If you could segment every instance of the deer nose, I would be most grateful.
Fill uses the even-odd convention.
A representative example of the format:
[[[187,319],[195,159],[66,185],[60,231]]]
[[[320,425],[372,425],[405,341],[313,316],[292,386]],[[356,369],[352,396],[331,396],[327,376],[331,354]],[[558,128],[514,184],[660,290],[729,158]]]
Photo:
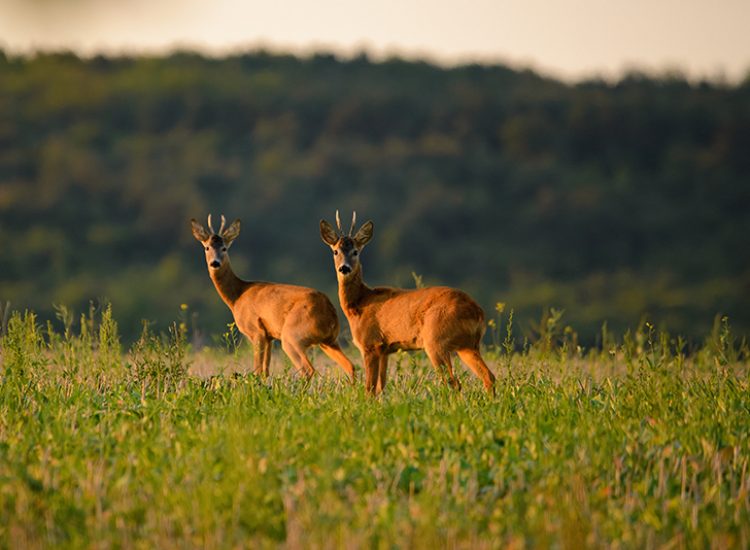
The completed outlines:
[[[351,273],[352,270],[351,267],[345,264],[341,266],[340,266],[338,270],[340,273],[345,274]]]
[[[210,266],[213,268],[217,268],[221,265],[219,261],[218,260],[214,260],[210,262]]]

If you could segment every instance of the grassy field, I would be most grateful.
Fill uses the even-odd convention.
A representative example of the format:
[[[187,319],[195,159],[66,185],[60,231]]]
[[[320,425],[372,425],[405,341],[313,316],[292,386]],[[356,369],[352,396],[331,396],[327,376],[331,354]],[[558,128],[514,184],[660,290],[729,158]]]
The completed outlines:
[[[250,360],[247,347],[220,346],[196,352],[186,342],[184,325],[177,323],[167,336],[145,333],[131,349],[123,350],[109,309],[77,322],[63,309],[58,329],[40,326],[32,314],[13,314],[2,338],[0,401],[0,547],[375,547],[455,548],[536,547],[748,547],[750,543],[750,442],[749,352],[746,345],[733,342],[728,326],[720,321],[705,343],[685,357],[684,344],[645,325],[617,341],[604,334],[602,350],[580,350],[571,332],[550,330],[518,352],[504,322],[485,354],[498,378],[497,395],[489,398],[466,369],[458,368],[465,389],[459,394],[441,385],[423,355],[397,355],[391,358],[391,378],[385,394],[376,399],[366,396],[361,383],[350,387],[320,353],[313,359],[320,374],[309,385],[295,378],[283,356],[277,351],[269,381],[244,374]]]

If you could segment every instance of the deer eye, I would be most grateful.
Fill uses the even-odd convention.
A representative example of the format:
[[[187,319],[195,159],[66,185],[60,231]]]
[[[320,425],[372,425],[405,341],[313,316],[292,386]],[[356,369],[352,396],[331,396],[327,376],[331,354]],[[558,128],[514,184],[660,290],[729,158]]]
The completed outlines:
[[[208,245],[207,247],[206,245],[205,250],[208,251],[209,249]]]
[[[355,256],[359,255],[358,254],[358,251],[356,250],[354,250],[352,255]]]
[[[226,247],[222,247],[222,251],[226,251],[228,249]]]
[[[334,255],[338,255],[338,250],[334,250]]]

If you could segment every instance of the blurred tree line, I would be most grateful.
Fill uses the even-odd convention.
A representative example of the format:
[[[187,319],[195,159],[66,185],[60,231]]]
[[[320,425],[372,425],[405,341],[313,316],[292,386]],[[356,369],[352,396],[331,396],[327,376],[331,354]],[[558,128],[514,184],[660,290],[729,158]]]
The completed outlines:
[[[645,313],[658,325],[694,338],[705,334],[717,313],[726,314],[739,333],[750,334],[750,78],[738,85],[689,81],[678,75],[629,74],[617,82],[587,81],[572,85],[508,67],[471,65],[448,69],[396,59],[375,63],[363,56],[345,62],[329,54],[301,58],[260,51],[218,59],[182,51],[165,57],[97,57],[84,60],[66,52],[13,58],[0,52],[0,298],[52,317],[53,303],[85,309],[90,300],[109,299],[127,337],[136,335],[144,318],[163,325],[179,316],[180,304],[187,303],[203,333],[221,333],[231,317],[208,280],[202,252],[190,234],[188,220],[212,213],[242,218],[243,232],[231,251],[236,272],[246,279],[282,281],[321,288],[337,303],[331,255],[318,236],[318,219],[357,209],[360,220],[374,219],[376,236],[365,255],[365,279],[371,284],[413,286],[412,272],[422,275],[426,284],[458,285],[476,296],[491,317],[495,303],[504,301],[527,332],[548,306],[558,307],[586,342],[593,343],[604,320],[613,331],[636,325]]]

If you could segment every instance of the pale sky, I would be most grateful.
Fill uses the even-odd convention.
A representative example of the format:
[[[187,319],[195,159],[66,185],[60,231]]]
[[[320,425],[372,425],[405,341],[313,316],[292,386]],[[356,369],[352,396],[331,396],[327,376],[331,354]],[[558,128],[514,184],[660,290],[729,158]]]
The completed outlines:
[[[287,0],[25,0],[0,0],[0,47],[12,53],[69,48],[82,54],[133,52],[163,52],[179,47],[215,54],[265,47],[274,51],[304,53],[321,50],[348,56],[365,51],[376,59],[395,54],[409,58],[424,58],[444,64],[478,61],[507,63],[517,67],[530,67],[550,75],[573,80],[595,76],[614,77],[631,68],[655,72],[678,70],[693,78],[725,78],[735,82],[750,73],[750,0],[467,0],[459,1],[437,0]]]

